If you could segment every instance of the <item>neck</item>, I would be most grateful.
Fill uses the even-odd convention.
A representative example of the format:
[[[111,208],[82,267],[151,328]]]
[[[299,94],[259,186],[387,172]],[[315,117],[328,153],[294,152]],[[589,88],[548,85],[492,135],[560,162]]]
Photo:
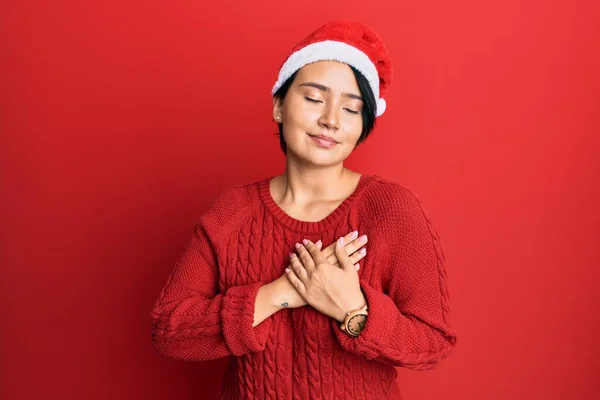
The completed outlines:
[[[285,172],[281,175],[281,200],[286,203],[306,204],[317,201],[322,201],[335,200],[345,195],[349,187],[353,185],[355,175],[357,174],[344,167],[342,163],[334,166],[322,167],[316,167],[300,166],[287,160]]]

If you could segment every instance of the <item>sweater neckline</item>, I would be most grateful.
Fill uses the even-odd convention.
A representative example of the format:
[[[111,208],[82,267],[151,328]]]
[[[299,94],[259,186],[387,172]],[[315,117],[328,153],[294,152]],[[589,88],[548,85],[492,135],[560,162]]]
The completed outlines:
[[[273,216],[277,220],[291,231],[310,233],[320,232],[337,226],[347,214],[373,177],[372,175],[361,174],[358,183],[353,192],[336,207],[329,215],[318,221],[307,221],[296,219],[285,212],[275,201],[270,191],[270,182],[275,177],[268,177],[259,182],[259,190],[261,199],[266,208]]]

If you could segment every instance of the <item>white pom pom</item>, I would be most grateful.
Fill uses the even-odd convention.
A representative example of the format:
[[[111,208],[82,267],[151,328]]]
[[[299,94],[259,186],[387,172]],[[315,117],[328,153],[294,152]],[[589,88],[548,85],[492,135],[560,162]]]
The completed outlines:
[[[385,112],[386,108],[386,101],[382,98],[380,98],[377,102],[376,118],[382,115]]]

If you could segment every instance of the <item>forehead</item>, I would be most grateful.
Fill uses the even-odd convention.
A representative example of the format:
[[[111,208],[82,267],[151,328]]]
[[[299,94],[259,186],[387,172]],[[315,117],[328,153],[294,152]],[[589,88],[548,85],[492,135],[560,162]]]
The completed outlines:
[[[352,70],[348,65],[340,62],[332,61],[321,61],[309,64],[303,67],[299,70],[295,82],[299,84],[306,82],[315,82],[326,86],[335,92],[360,94],[359,88]]]

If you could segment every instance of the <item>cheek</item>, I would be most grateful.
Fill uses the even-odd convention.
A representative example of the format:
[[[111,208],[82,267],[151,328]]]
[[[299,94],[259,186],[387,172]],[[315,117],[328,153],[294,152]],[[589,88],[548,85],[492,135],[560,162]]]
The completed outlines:
[[[343,122],[342,126],[343,130],[346,134],[347,139],[354,142],[358,141],[362,132],[363,127],[362,122],[362,118],[359,116],[351,116],[353,117],[346,118]]]
[[[315,123],[320,117],[321,110],[313,104],[308,102],[301,96],[290,96],[288,101],[286,102],[285,115],[289,122],[292,124],[305,127]]]
[[[317,123],[319,117],[313,112],[304,108],[300,104],[298,107],[294,107],[291,103],[288,113],[284,114],[286,119],[284,125],[284,132],[285,136],[293,140],[294,137],[302,136],[307,132],[311,131]]]

